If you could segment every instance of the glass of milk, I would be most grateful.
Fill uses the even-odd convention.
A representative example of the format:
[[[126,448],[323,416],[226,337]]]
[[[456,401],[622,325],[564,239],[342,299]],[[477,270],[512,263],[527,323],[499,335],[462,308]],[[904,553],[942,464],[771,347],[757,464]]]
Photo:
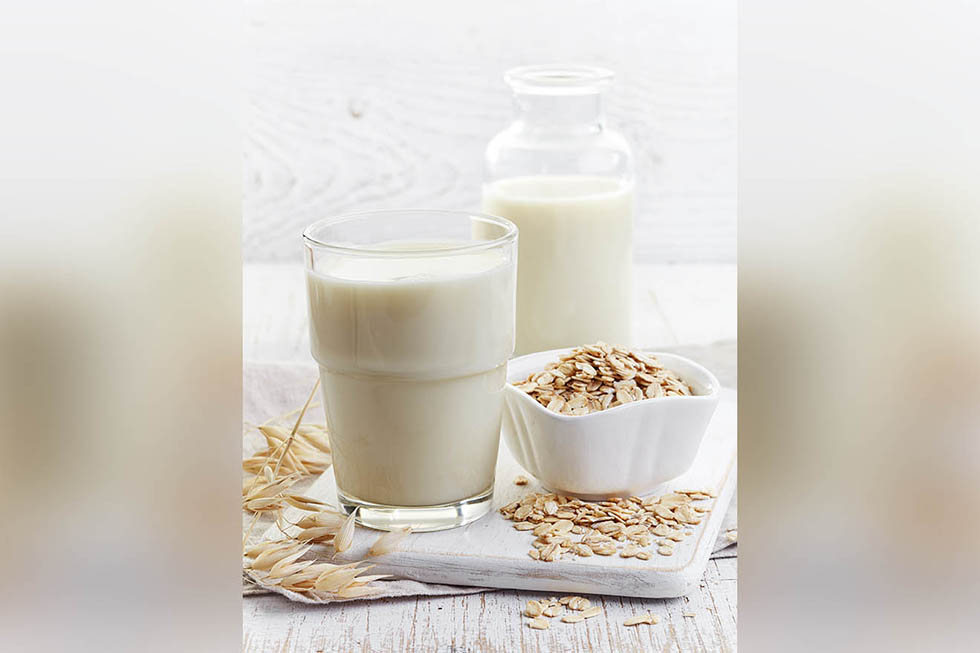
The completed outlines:
[[[490,142],[486,151],[483,211],[512,220],[520,230],[516,349],[518,354],[580,345],[598,340],[627,345],[631,343],[633,207],[633,157],[624,138],[605,124],[602,97],[614,74],[597,66],[525,66],[509,71],[504,78],[513,90],[516,120]]]
[[[340,505],[366,526],[386,530],[409,526],[415,531],[441,530],[471,522],[489,511],[492,497],[507,361],[514,352],[517,230],[511,222],[497,217],[455,211],[397,210],[358,213],[320,221],[305,229],[304,237],[312,355],[319,365],[322,391]]]

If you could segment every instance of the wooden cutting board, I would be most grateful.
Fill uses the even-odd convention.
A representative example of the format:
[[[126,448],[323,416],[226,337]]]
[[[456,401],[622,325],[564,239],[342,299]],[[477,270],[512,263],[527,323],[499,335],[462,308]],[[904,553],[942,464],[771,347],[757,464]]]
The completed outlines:
[[[427,582],[486,587],[533,590],[552,593],[588,593],[657,598],[682,596],[693,590],[702,577],[736,484],[737,413],[735,390],[723,388],[718,406],[692,468],[682,476],[659,487],[652,493],[663,494],[675,489],[708,489],[718,493],[708,517],[694,528],[694,534],[677,544],[673,556],[658,556],[655,545],[648,549],[654,554],[649,561],[615,556],[567,557],[555,562],[539,562],[526,555],[535,537],[530,533],[514,530],[513,523],[500,516],[498,509],[529,492],[545,491],[534,481],[525,486],[514,486],[513,481],[517,475],[530,475],[520,467],[502,441],[498,460],[493,512],[464,527],[433,533],[412,534],[401,540],[396,551],[370,559],[377,566],[371,573],[387,574]],[[342,560],[362,560],[380,532],[358,527],[352,548],[336,558]],[[333,469],[325,473],[304,493],[336,505]]]

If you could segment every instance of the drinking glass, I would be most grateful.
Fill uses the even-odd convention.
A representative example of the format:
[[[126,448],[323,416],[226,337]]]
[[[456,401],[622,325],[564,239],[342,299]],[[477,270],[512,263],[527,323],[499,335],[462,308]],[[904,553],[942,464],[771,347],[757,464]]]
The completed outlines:
[[[340,505],[365,526],[385,530],[409,526],[415,531],[443,530],[470,522],[488,512],[492,497],[507,361],[514,352],[517,228],[506,219],[474,213],[432,210],[391,210],[359,213],[321,220],[303,231],[312,354],[318,365]]]

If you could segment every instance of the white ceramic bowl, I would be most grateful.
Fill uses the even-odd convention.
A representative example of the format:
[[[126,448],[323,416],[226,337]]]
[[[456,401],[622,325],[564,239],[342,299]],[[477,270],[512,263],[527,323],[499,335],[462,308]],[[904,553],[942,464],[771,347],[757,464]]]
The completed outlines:
[[[548,410],[511,383],[520,381],[571,350],[564,349],[534,353],[509,360],[502,431],[507,445],[519,463],[552,492],[592,499],[646,494],[661,483],[681,475],[691,467],[719,399],[720,384],[711,372],[691,360],[669,353],[647,352],[687,382],[694,392],[694,396],[676,396],[648,399],[581,416],[565,416]]]

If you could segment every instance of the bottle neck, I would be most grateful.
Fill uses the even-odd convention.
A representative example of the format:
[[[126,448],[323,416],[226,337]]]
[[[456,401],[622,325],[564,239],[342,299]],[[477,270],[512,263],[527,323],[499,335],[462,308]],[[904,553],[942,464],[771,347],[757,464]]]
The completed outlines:
[[[552,130],[597,132],[602,130],[605,122],[601,92],[570,95],[562,95],[514,92],[514,103],[517,121],[522,128],[533,130]]]

